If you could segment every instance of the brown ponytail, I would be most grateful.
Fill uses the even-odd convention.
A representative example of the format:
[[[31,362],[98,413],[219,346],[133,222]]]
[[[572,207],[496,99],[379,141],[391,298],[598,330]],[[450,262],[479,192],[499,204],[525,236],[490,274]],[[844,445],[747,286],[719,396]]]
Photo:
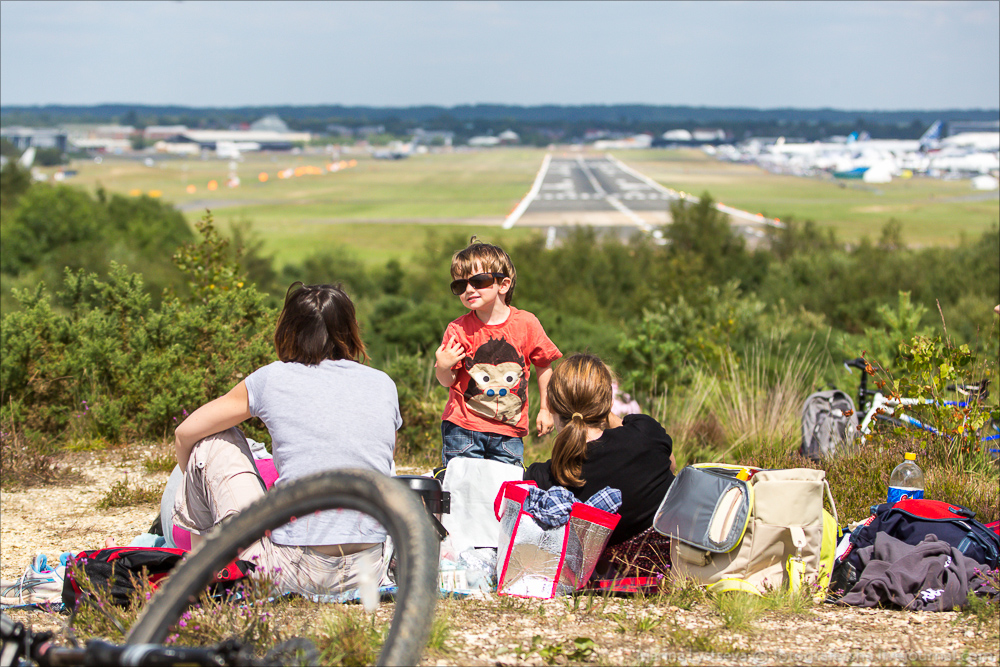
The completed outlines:
[[[613,401],[612,383],[613,377],[612,372],[600,358],[589,354],[576,354],[566,359],[554,369],[548,388],[548,405],[550,410],[561,418],[563,425],[554,443],[551,468],[553,476],[559,484],[569,487],[581,487],[586,481],[581,476],[583,463],[586,458],[588,427],[606,427]]]

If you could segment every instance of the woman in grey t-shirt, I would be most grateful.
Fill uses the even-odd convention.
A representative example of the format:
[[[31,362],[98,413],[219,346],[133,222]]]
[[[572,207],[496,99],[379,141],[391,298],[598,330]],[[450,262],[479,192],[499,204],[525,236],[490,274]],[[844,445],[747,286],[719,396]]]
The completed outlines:
[[[339,286],[294,284],[289,288],[273,339],[279,360],[254,371],[229,392],[194,411],[174,432],[178,464],[185,475],[176,496],[173,516],[175,524],[192,532],[192,544],[200,542],[200,535],[261,497],[265,488],[256,471],[248,445],[236,425],[255,415],[269,428],[279,484],[327,469],[360,468],[391,474],[396,429],[401,426],[396,387],[386,374],[359,363],[366,358],[352,302]],[[333,593],[354,589],[368,569],[375,577],[381,569],[385,532],[373,518],[349,510],[329,510],[288,524],[250,546],[239,557],[254,562],[275,580],[280,589],[306,594]]]

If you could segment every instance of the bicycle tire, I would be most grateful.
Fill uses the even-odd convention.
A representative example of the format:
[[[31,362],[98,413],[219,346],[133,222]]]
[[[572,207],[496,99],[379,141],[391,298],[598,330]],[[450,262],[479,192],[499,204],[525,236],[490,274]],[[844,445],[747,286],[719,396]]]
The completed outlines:
[[[391,536],[396,551],[398,592],[389,631],[378,658],[378,665],[416,665],[430,632],[434,609],[439,594],[438,579],[439,544],[425,509],[417,495],[391,478],[367,470],[337,470],[314,474],[274,488],[239,514],[213,528],[202,543],[170,576],[141,613],[126,639],[126,644],[160,644],[186,608],[207,586],[215,573],[235,558],[242,549],[292,518],[327,509],[350,509],[360,511],[377,519]]]

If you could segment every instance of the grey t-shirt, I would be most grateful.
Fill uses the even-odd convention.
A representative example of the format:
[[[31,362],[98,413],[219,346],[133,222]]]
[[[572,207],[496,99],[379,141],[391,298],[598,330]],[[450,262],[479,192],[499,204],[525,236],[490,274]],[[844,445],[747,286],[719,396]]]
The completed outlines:
[[[325,470],[348,468],[363,468],[390,475],[395,441],[395,432],[402,424],[395,384],[385,373],[349,360],[325,360],[314,366],[278,361],[256,370],[246,378],[250,413],[264,421],[272,438],[272,451],[279,476],[277,484]],[[329,510],[296,520],[272,532],[271,540],[277,544],[301,546],[385,541],[385,532],[373,518],[351,510]]]

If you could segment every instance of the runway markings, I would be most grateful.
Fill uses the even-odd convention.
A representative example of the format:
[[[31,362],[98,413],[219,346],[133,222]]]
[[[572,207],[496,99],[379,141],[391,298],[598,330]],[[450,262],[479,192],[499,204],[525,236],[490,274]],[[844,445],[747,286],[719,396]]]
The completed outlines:
[[[537,197],[537,199],[546,201],[561,200],[596,200],[605,199],[608,195],[599,193],[592,193],[560,192],[558,193],[544,193]],[[672,199],[670,196],[658,193],[628,192],[618,198],[639,201],[668,201]]]
[[[510,229],[533,204],[539,204],[531,211],[541,213],[569,213],[610,212],[609,207],[617,211],[642,230],[652,233],[660,242],[663,236],[636,211],[663,212],[670,201],[679,200],[696,203],[700,200],[692,195],[667,188],[608,154],[601,158],[586,158],[581,155],[553,159],[551,154],[546,154],[532,187],[503,223],[503,228]],[[716,208],[727,215],[753,223],[780,226],[779,221],[717,203]]]
[[[531,189],[505,220],[502,226],[505,229],[509,229],[513,226],[536,197],[547,172],[551,161],[551,153],[546,153]]]

